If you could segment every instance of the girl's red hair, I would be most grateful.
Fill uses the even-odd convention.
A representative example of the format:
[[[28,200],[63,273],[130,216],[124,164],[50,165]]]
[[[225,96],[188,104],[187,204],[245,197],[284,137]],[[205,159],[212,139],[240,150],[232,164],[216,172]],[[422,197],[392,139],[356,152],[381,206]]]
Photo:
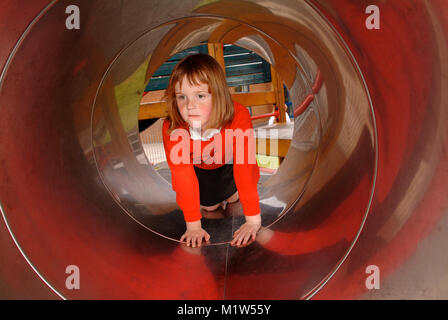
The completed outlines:
[[[207,84],[209,88],[209,92],[212,96],[212,109],[209,120],[203,130],[210,128],[219,128],[224,126],[232,121],[234,114],[234,107],[231,94],[227,85],[226,78],[223,68],[219,64],[213,57],[205,54],[194,54],[183,58],[173,69],[165,95],[168,111],[168,115],[167,119],[170,120],[170,126],[168,130],[169,135],[173,130],[182,126],[189,126],[183,119],[179,112],[176,100],[175,91],[176,84],[182,85],[182,81],[186,78],[191,85]]]

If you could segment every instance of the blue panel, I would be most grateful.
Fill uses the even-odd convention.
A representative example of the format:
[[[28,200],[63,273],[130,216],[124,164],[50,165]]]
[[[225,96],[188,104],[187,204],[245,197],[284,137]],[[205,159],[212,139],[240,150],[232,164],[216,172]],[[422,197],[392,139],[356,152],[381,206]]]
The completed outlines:
[[[250,51],[244,48],[237,46],[229,44],[225,44],[223,48],[223,52],[225,56],[227,55],[243,53],[247,53],[250,52]]]
[[[224,45],[223,52],[227,78],[227,82],[229,86],[238,86],[269,82],[271,81],[270,66],[267,62],[253,52],[237,46],[231,45]],[[190,48],[173,56],[158,69],[153,75],[149,83],[144,91],[153,91],[166,89],[169,81],[169,77],[175,65],[184,57],[192,54],[203,53],[208,54],[208,49],[207,45],[198,46]]]
[[[227,78],[227,82],[228,86],[233,87],[246,85],[253,84],[263,83],[268,82],[265,75],[261,73],[258,73],[254,74],[246,75],[234,77],[229,77]]]

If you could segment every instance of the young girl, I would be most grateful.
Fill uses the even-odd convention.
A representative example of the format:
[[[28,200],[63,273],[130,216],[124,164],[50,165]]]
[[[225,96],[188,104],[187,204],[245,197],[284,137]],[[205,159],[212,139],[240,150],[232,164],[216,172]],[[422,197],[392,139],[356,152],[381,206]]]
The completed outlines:
[[[185,241],[188,246],[200,247],[203,240],[208,241],[211,237],[201,226],[201,208],[210,211],[217,209],[224,201],[232,202],[241,201],[246,221],[233,235],[232,245],[240,246],[255,238],[261,226],[259,199],[257,184],[260,176],[259,169],[255,159],[255,145],[251,120],[248,109],[232,100],[223,69],[211,56],[203,54],[189,55],[180,61],[173,70],[166,93],[168,116],[163,123],[163,142],[168,164],[172,175],[172,187],[176,194],[176,201],[183,212],[186,223],[186,231],[181,238],[181,242]]]

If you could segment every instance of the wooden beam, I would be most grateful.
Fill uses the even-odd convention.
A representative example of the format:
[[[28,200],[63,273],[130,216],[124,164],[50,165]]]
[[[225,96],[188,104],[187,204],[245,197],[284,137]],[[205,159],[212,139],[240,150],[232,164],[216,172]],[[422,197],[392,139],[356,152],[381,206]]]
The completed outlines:
[[[276,96],[274,91],[270,91],[266,92],[256,92],[240,93],[236,93],[232,94],[232,99],[240,103],[245,106],[251,106],[264,105],[275,104],[276,102]]]
[[[283,85],[283,83],[276,70],[271,66],[271,76],[273,87],[276,97],[276,105],[279,111],[279,115],[278,122],[284,123],[286,122],[286,118],[285,111],[286,113],[285,101]]]
[[[232,94],[232,99],[240,103],[245,106],[255,106],[264,105],[275,104],[276,100],[276,94],[272,91],[267,92],[258,92],[240,93],[236,93]],[[144,103],[140,104],[139,115],[139,120],[158,118],[164,117],[168,115],[166,103],[162,101],[163,102],[148,103]]]
[[[225,67],[223,49],[223,43],[208,43],[208,51],[209,55],[216,59],[219,64],[220,64],[224,71],[225,73]]]
[[[141,120],[147,119],[160,118],[168,116],[166,102],[157,102],[155,103],[145,103],[140,105],[138,119]]]

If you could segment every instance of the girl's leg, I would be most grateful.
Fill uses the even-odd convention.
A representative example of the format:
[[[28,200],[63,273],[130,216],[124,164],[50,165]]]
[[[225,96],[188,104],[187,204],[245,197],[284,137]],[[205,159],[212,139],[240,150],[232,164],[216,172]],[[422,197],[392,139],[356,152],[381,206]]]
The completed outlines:
[[[200,207],[207,211],[214,211],[216,210],[222,205],[224,209],[224,201],[222,202],[212,206],[202,206]],[[225,200],[228,203],[232,203],[237,202],[239,198],[238,192],[237,190],[234,194]]]
[[[237,202],[239,198],[238,191],[236,191],[233,195],[226,199],[226,200],[228,203],[232,203]]]
[[[211,206],[202,206],[201,204],[201,208],[202,208],[207,211],[214,211],[218,209],[218,208],[222,203],[222,202],[215,205]]]

